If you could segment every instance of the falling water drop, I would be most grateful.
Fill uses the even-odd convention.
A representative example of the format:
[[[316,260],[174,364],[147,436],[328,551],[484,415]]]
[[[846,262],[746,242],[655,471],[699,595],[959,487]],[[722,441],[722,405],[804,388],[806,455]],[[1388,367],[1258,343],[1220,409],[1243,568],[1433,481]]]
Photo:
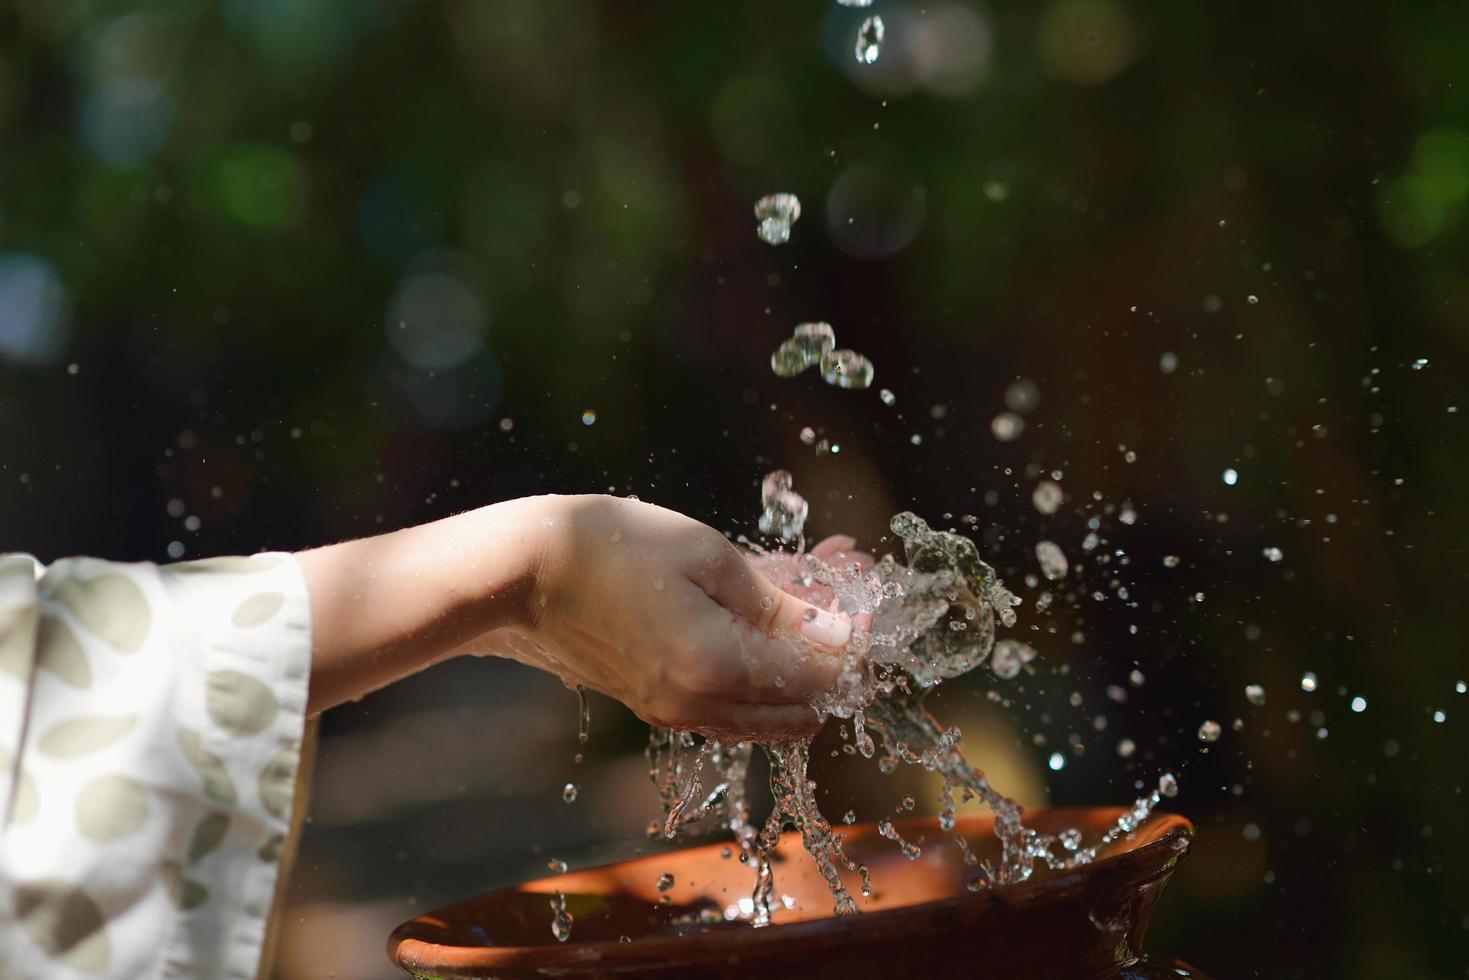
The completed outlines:
[[[1221,733],[1221,727],[1216,721],[1210,720],[1206,720],[1200,726],[1197,734],[1200,741],[1206,743],[1212,743],[1217,741]]]
[[[1316,692],[1318,685],[1318,679],[1314,672],[1307,671],[1301,676],[1299,684],[1302,691],[1308,693]]]
[[[803,372],[808,368],[821,362],[823,356],[835,347],[835,334],[831,325],[823,322],[800,323],[793,331],[792,336],[781,344],[771,358],[772,371],[779,377],[793,377]]]
[[[1059,484],[1049,480],[1042,480],[1036,487],[1032,494],[1032,502],[1035,508],[1039,513],[1049,516],[1055,514],[1060,507],[1064,499],[1064,493]]]
[[[1266,702],[1266,692],[1262,685],[1254,684],[1250,684],[1245,687],[1245,695],[1249,703],[1255,706],[1263,706]]]
[[[568,804],[572,803],[576,800],[578,793],[578,788],[575,783],[567,782],[563,788],[562,797],[563,801]]]
[[[1063,578],[1067,575],[1069,567],[1066,556],[1060,547],[1052,542],[1043,540],[1037,543],[1035,550],[1036,557],[1046,578],[1055,581]]]
[[[873,15],[864,20],[859,30],[855,46],[855,57],[860,64],[873,64],[878,60],[885,35],[885,25],[880,15]]]
[[[578,700],[578,741],[583,744],[587,743],[589,739],[590,721],[590,709],[586,690],[583,685],[577,684],[574,689]]]
[[[801,213],[800,201],[795,195],[787,193],[777,193],[762,197],[755,203],[754,212],[758,222],[757,234],[764,241],[772,245],[781,245],[789,240],[792,226],[799,220]]]
[[[552,927],[553,936],[560,942],[565,942],[570,938],[573,922],[573,918],[566,908],[565,894],[557,891],[549,903],[553,912]]]
[[[825,351],[820,360],[820,368],[823,379],[827,384],[846,389],[864,389],[870,386],[875,372],[872,363],[864,356],[854,351],[842,349]]]
[[[991,426],[992,433],[996,439],[1002,442],[1009,442],[1018,438],[1025,428],[1024,420],[1018,415],[1007,411],[997,415],[992,419]]]

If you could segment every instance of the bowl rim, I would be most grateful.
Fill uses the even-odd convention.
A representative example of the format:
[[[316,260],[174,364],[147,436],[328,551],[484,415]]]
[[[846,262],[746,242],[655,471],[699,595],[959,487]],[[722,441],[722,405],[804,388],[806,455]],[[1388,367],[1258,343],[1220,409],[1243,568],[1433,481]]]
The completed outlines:
[[[749,930],[727,930],[647,937],[626,942],[604,940],[528,946],[464,946],[438,942],[415,935],[423,926],[463,915],[456,910],[500,894],[519,892],[547,893],[539,886],[611,868],[666,861],[670,854],[727,847],[727,842],[703,843],[585,869],[566,875],[547,876],[496,889],[423,914],[398,925],[387,941],[389,959],[403,970],[444,977],[460,976],[460,971],[491,969],[532,970],[543,968],[593,966],[613,971],[638,963],[676,961],[694,952],[705,957],[722,953],[767,954],[788,945],[827,946],[849,943],[860,933],[869,942],[899,933],[911,935],[925,923],[940,921],[949,929],[1002,908],[1023,909],[1060,900],[1070,893],[1096,888],[1143,884],[1170,874],[1194,835],[1193,823],[1178,814],[1156,811],[1123,841],[1147,838],[1141,843],[1101,857],[1080,868],[1049,872],[1019,883],[848,916],[828,916]],[[1028,824],[1039,820],[1059,826],[1113,821],[1131,808],[1040,808],[1026,812]],[[959,829],[971,834],[992,831],[993,814],[972,814],[959,817]],[[937,829],[935,817],[915,817],[893,822],[901,829]],[[859,823],[847,830],[876,832],[876,823]]]

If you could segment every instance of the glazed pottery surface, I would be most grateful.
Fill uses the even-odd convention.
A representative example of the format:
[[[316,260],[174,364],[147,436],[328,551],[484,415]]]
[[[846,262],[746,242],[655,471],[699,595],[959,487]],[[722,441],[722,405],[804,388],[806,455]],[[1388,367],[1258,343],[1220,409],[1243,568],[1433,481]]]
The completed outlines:
[[[1135,978],[1200,976],[1186,968],[1153,966],[1143,957],[1142,944],[1153,904],[1190,845],[1192,826],[1182,817],[1157,812],[1134,833],[1109,847],[1093,863],[1069,871],[1042,871],[1024,883],[970,892],[976,871],[931,818],[894,822],[905,840],[923,845],[921,857],[911,862],[871,824],[843,828],[848,855],[871,868],[873,895],[861,898],[859,877],[844,874],[844,882],[863,908],[858,915],[836,917],[826,884],[794,833],[784,836],[776,853],[774,925],[757,929],[745,921],[726,921],[726,911],[751,895],[753,873],[730,843],[707,844],[523,883],[420,916],[398,927],[387,944],[392,961],[416,976],[442,978],[616,977],[840,977],[844,980],[931,975],[936,980],[976,977]],[[1054,809],[1026,813],[1026,825],[1049,835],[1074,827],[1093,840],[1124,812],[1119,809]],[[958,828],[982,860],[998,857],[991,817],[961,817]],[[550,897],[560,890],[574,921],[570,941],[561,944],[552,935]],[[672,888],[659,892],[659,878],[672,873]]]

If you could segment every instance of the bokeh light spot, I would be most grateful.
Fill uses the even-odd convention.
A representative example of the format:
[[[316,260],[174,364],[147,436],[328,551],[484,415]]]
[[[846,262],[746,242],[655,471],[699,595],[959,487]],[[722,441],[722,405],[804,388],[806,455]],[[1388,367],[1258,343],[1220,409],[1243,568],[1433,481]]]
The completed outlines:
[[[0,358],[28,364],[50,363],[58,357],[64,346],[68,325],[68,300],[58,272],[48,260],[33,253],[0,253]]]

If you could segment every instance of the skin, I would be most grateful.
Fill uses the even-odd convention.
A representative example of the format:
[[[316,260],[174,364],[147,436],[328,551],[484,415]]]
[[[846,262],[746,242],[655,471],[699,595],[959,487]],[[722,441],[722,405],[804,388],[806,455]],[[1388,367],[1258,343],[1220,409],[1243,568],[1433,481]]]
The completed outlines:
[[[524,498],[500,503],[424,525],[297,554],[307,582],[313,617],[313,657],[309,709],[314,714],[452,657],[467,654],[504,656],[554,673],[569,685],[581,684],[618,699],[649,723],[694,730],[727,739],[788,737],[813,732],[822,720],[809,701],[835,681],[851,621],[825,609],[829,594],[786,594],[719,532],[678,513],[640,501],[590,495]],[[812,550],[822,558],[869,562],[866,556],[846,554],[855,542],[833,537]]]

